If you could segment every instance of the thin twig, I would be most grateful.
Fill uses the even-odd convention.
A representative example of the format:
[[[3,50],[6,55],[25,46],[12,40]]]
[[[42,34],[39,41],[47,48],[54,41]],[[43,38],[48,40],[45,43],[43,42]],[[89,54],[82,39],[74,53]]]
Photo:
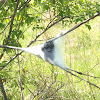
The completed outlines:
[[[9,99],[9,100],[13,100],[12,99],[15,95],[16,94],[19,92],[17,88],[16,92],[15,90],[12,95]]]
[[[23,4],[25,4],[20,10],[20,11],[24,9],[31,0],[28,1]]]
[[[58,87],[51,95],[46,97],[47,98],[41,99],[44,100],[53,96],[56,92],[60,90],[64,85],[62,85]]]
[[[43,13],[38,11],[38,10],[31,6],[30,7],[40,14],[44,16],[46,18],[47,18]]]
[[[37,92],[37,94],[35,94],[32,98],[32,100],[35,99],[39,94],[40,96],[40,93],[44,91],[46,87],[46,81],[43,86],[42,85],[41,90],[40,88]]]
[[[28,90],[33,96],[34,94],[28,87],[28,86],[23,83],[23,84]]]
[[[5,7],[5,5],[7,1],[8,0],[2,0],[0,1],[2,4],[1,9],[4,5]]]
[[[55,81],[51,83],[48,87],[48,88],[43,95],[42,98],[43,99],[50,89],[55,82]]]
[[[90,69],[89,72],[95,68],[96,66],[100,64],[100,63],[98,63]]]
[[[100,77],[96,77],[91,75],[82,73],[83,72],[79,72],[75,70],[70,69],[72,70],[68,69],[71,71],[73,71],[80,75],[89,76],[89,77],[98,78],[100,79]]]
[[[17,8],[19,11],[27,2],[26,0],[24,3]]]
[[[11,21],[11,19],[8,23],[0,33],[1,35],[3,33],[10,23]]]
[[[100,89],[100,87],[90,82],[89,81],[82,78],[78,76],[67,70],[65,70],[65,71],[78,78],[90,84],[91,85],[95,86],[96,88]]]

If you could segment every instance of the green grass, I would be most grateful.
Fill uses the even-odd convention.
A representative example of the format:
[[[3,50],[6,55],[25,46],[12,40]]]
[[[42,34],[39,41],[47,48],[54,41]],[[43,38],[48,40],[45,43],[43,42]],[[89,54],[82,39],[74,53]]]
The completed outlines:
[[[33,100],[41,100],[42,97],[45,100],[99,100],[100,98],[100,90],[93,86],[92,86],[85,82],[67,73],[61,69],[56,66],[53,66],[46,62],[34,56],[27,53],[23,53],[19,56],[20,64],[21,65],[18,65],[18,57],[10,64],[5,68],[5,72],[3,69],[2,72],[2,76],[7,78],[7,82],[5,83],[4,84],[8,96],[10,97],[8,98],[12,97],[12,100],[20,100],[20,95],[19,74],[19,70],[18,66],[21,66],[20,67],[21,75],[20,75],[22,82],[23,91],[23,95],[25,100],[30,100],[34,98]],[[100,26],[100,17],[99,17],[89,22],[92,28],[90,31],[84,25],[72,32],[67,35],[65,45],[64,43],[65,59],[66,63],[73,69],[81,72],[95,76],[100,76]],[[43,39],[50,38],[54,36],[60,32],[60,30],[64,30],[69,29],[75,25],[72,25],[68,27],[61,26],[61,22],[53,27],[38,39]],[[33,35],[41,32],[37,29],[37,33],[32,31],[30,26],[30,28],[24,33],[25,37],[23,41],[23,39],[19,40],[22,45],[22,47],[26,47],[28,44],[36,35]],[[84,76],[79,76],[99,86],[100,88],[100,79],[92,78]],[[9,56],[6,55],[2,60],[7,59],[8,61],[9,57]],[[35,45],[43,42],[39,41],[33,44],[34,45]],[[3,98],[0,94],[0,98]],[[8,73],[8,78],[7,76]]]

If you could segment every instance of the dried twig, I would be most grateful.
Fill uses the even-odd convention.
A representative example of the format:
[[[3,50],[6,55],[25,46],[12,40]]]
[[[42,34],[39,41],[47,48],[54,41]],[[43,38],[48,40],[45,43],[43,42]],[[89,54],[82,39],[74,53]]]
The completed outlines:
[[[43,95],[42,98],[43,99],[48,92],[49,92],[51,87],[52,87],[53,84],[55,84],[55,81],[51,83],[48,87],[48,88]]]
[[[40,93],[44,91],[46,87],[46,81],[43,86],[42,85],[41,89],[38,90],[36,94],[32,97],[32,100],[35,99],[39,94],[40,96]]]

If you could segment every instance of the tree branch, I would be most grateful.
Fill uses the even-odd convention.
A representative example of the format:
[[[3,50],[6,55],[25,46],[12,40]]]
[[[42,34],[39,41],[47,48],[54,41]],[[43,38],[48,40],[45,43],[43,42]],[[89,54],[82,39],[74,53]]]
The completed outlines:
[[[12,30],[12,29],[14,18],[16,14],[18,6],[20,0],[17,0],[16,6],[14,10],[14,14],[12,15],[10,27],[9,32],[7,39],[6,44],[7,45],[10,38],[10,37]]]
[[[6,44],[7,45],[11,35],[12,29],[14,18],[16,14],[18,6],[20,0],[17,0],[17,2],[14,10],[14,14],[12,15],[10,27],[7,39]],[[2,58],[4,53],[2,53],[0,56],[0,60]],[[5,51],[5,47],[3,51],[4,52]],[[8,24],[9,24],[9,23],[8,22]]]
[[[3,83],[0,75],[0,81],[1,79],[0,84],[1,90],[3,94],[4,98],[4,100],[7,100],[7,96],[3,85]]]
[[[93,19],[98,16],[100,15],[100,13],[97,13],[97,14],[88,19],[81,23],[75,26],[71,29],[67,31],[63,34],[56,38],[55,39],[55,40],[65,35],[79,27],[84,24],[88,22],[92,19]]]

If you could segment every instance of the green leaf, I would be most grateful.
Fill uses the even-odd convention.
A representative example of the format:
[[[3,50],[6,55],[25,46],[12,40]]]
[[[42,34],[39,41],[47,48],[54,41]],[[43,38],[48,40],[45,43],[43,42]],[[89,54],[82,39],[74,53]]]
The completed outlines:
[[[80,22],[78,21],[82,21],[81,18],[77,18],[75,21],[75,23]]]
[[[85,24],[86,27],[90,30],[91,30],[91,26],[87,24]]]
[[[63,3],[63,1],[65,0],[59,0],[62,5]]]
[[[11,36],[11,38],[13,38],[17,37],[18,40],[19,36],[21,38],[23,38],[23,35],[20,34],[22,34],[22,30],[13,30]]]
[[[0,28],[4,28],[5,24],[1,23],[0,24]]]

